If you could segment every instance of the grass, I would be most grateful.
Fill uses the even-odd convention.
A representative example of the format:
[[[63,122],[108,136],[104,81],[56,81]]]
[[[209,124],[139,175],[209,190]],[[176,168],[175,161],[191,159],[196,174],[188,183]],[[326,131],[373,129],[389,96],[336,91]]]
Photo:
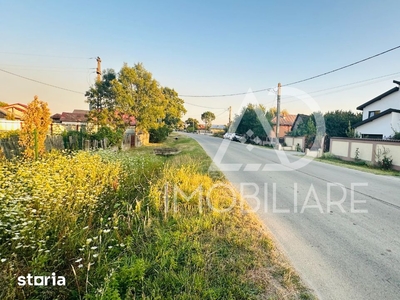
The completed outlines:
[[[320,158],[316,158],[316,160],[322,162],[331,164],[357,170],[366,172],[378,175],[395,176],[400,176],[400,171],[392,170],[384,170],[372,165],[367,162],[361,160],[357,161],[346,161],[328,154],[325,154],[324,156]]]
[[[182,136],[171,136],[164,145],[152,145],[125,152],[100,151],[94,155],[82,152],[73,155],[53,154],[36,162],[0,161],[0,248],[0,299],[294,299],[315,299],[274,246],[265,229],[254,215],[243,213],[239,195],[229,192],[229,184],[220,173],[211,175],[207,173],[211,160],[195,140]],[[17,286],[17,277],[21,275],[48,275],[53,272],[66,277],[67,285],[45,287]],[[159,146],[180,148],[180,154],[170,157],[155,156],[152,149]],[[239,201],[232,206],[232,197]]]

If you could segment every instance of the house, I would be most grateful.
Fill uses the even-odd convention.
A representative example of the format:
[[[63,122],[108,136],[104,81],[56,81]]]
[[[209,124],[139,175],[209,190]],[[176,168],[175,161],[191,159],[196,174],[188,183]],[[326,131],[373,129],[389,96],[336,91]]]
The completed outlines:
[[[310,116],[309,115],[301,114],[297,114],[297,115],[291,129],[291,131],[296,131],[299,127],[301,124],[305,124],[307,123]]]
[[[89,110],[80,110],[76,109],[71,113],[67,112],[63,112],[60,114],[55,114],[51,116],[53,123],[57,123],[62,125],[66,130],[74,130],[78,131],[87,126],[88,116]]]
[[[400,95],[399,91],[400,81],[393,80],[393,83],[399,85],[374,98],[357,107],[357,110],[362,110],[362,121],[354,125],[355,130],[360,134],[362,138],[388,139],[396,132],[400,131]]]
[[[285,136],[286,134],[292,130],[292,127],[296,119],[297,115],[296,115],[284,114],[286,115],[281,115],[279,121],[279,136],[280,138]],[[272,131],[271,131],[269,136],[272,137],[276,137],[276,125],[277,119],[275,116],[271,121],[271,122],[273,126]]]
[[[16,120],[21,120],[27,108],[27,105],[20,103],[13,103],[15,104],[10,104],[6,106],[0,107],[0,119],[6,119],[8,115],[9,116],[13,119]]]
[[[19,103],[15,103],[13,104],[12,104],[0,107],[0,131],[4,131],[17,130],[21,129],[21,125],[22,121],[21,120],[27,108],[27,105]]]

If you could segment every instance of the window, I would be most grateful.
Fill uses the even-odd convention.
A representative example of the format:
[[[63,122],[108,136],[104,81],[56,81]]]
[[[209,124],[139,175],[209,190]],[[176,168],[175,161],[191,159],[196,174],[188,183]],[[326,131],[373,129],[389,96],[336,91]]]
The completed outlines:
[[[373,111],[369,111],[368,118],[372,117],[380,113],[380,110],[377,110]]]

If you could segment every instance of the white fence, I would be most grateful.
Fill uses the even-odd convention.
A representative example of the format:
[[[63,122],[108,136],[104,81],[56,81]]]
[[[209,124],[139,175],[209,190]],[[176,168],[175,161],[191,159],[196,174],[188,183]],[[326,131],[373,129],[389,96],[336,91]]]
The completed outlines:
[[[330,153],[342,159],[347,160],[355,160],[356,158],[375,164],[377,163],[378,155],[382,155],[383,151],[387,151],[387,156],[392,158],[393,169],[400,170],[400,141],[388,140],[366,139],[335,138],[331,138],[330,143]]]
[[[22,122],[18,120],[12,120],[0,119],[0,131],[4,131],[17,130],[21,129],[21,124]]]
[[[297,146],[298,144],[300,148],[303,152],[304,151],[305,143],[305,138],[304,136],[298,137],[285,136],[284,139],[284,141],[287,147],[292,147],[292,150],[297,150]]]

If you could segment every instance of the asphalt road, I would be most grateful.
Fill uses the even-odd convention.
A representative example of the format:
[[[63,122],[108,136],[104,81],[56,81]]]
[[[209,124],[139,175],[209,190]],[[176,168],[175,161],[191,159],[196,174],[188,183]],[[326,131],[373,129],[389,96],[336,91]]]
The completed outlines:
[[[376,175],[318,162],[285,152],[259,147],[255,147],[203,135],[187,134],[195,138],[225,174],[228,180],[239,189],[246,200],[273,234],[280,248],[303,279],[315,292],[320,299],[400,299],[400,178]]]

